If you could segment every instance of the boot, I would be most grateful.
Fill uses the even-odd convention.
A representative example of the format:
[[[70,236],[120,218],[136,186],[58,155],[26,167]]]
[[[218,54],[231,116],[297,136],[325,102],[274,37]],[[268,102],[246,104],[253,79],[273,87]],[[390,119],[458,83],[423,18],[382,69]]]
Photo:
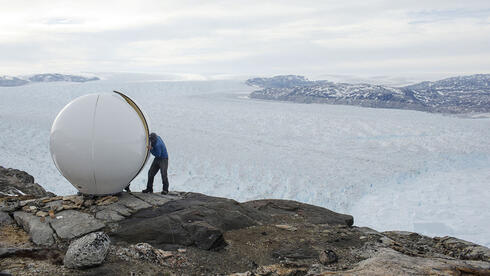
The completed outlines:
[[[141,192],[143,193],[153,193],[153,190],[151,189],[146,188],[146,189]]]
[[[168,191],[162,190],[161,194],[166,195],[168,194]]]
[[[131,192],[129,185],[124,189],[126,192]]]

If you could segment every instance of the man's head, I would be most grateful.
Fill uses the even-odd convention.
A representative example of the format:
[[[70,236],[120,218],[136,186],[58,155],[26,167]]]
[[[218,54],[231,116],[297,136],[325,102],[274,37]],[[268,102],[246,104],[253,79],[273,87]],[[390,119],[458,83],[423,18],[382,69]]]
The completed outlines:
[[[153,147],[156,142],[157,140],[157,135],[153,132],[152,132],[149,137],[150,142]]]

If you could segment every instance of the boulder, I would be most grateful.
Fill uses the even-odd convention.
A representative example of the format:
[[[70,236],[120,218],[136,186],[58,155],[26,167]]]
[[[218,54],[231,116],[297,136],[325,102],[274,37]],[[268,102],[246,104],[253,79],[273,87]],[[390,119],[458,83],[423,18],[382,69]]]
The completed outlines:
[[[13,196],[17,196],[30,195],[36,197],[36,198],[50,196],[55,195],[48,192],[38,184],[34,182],[34,177],[23,171],[18,170],[14,169],[8,169],[0,166],[0,195]]]
[[[40,217],[21,211],[16,211],[13,216],[18,225],[22,226],[25,231],[29,233],[33,242],[38,245],[45,246],[50,246],[54,244],[53,231],[46,220],[42,221]]]
[[[65,257],[63,262],[65,267],[72,268],[77,268],[75,269],[90,267],[102,264],[105,259],[109,250],[110,243],[110,239],[105,233],[101,232],[94,232],[96,233],[91,233],[75,240],[71,242],[66,253]]]
[[[56,218],[51,220],[51,226],[56,232],[59,237],[64,240],[69,240],[83,235],[92,232],[99,230],[105,227],[105,224],[101,221],[95,218],[89,214],[73,210],[66,210],[56,214]]]
[[[9,225],[14,223],[14,221],[10,216],[9,214],[4,212],[0,211],[0,226]]]

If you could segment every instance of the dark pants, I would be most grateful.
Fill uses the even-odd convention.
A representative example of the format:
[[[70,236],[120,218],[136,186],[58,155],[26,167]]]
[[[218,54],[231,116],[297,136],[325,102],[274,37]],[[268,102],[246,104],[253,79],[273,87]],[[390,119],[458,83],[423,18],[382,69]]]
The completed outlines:
[[[168,191],[169,184],[167,175],[168,163],[168,159],[156,158],[155,157],[152,163],[148,172],[148,176],[147,189],[153,191],[153,184],[154,178],[158,171],[159,169],[161,173],[162,182],[163,186],[163,191]]]

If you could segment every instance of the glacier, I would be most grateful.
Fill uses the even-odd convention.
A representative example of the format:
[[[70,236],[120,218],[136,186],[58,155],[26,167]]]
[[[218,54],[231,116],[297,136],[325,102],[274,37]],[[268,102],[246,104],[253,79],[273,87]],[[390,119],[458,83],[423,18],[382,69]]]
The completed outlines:
[[[16,87],[0,87],[0,165],[24,170],[33,175],[38,183],[48,190],[63,195],[75,193],[76,189],[62,177],[54,165],[49,153],[49,134],[52,122],[62,107],[76,97],[89,93],[121,91],[136,101],[149,117],[152,130],[161,135],[169,150],[169,178],[171,190],[191,191],[232,198],[242,201],[264,198],[291,199],[321,206],[340,212],[353,214],[356,225],[372,227],[377,230],[400,230],[415,231],[431,236],[453,236],[490,246],[490,118],[473,119],[405,110],[365,108],[350,106],[263,101],[246,97],[254,89],[237,80],[169,81],[160,80],[138,81],[122,78],[106,78],[99,81],[83,83],[39,83]],[[132,190],[143,190],[146,184],[148,165],[132,183]],[[162,190],[158,173],[155,180],[155,190]]]

